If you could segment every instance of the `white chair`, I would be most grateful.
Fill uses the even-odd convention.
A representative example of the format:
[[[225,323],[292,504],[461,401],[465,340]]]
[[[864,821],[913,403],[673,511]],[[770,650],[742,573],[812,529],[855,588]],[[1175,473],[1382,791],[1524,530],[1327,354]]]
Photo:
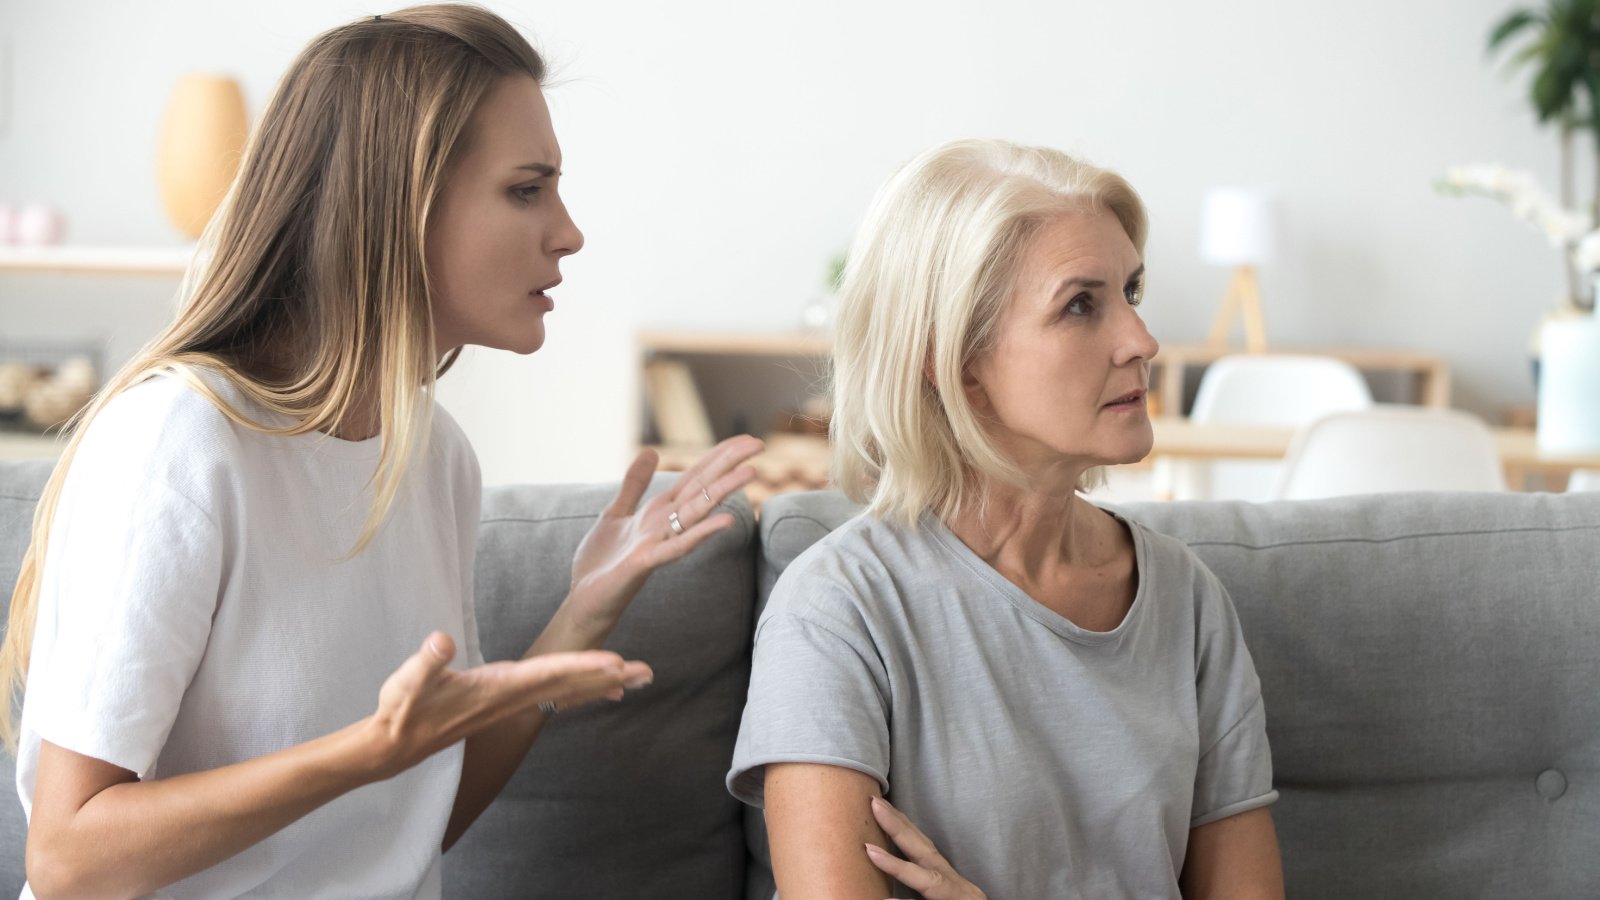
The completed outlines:
[[[1329,412],[1369,408],[1374,402],[1362,374],[1348,363],[1328,357],[1293,355],[1232,355],[1217,360],[1204,372],[1190,417],[1197,424],[1227,424],[1299,427]],[[1281,476],[1282,463],[1255,461],[1220,461],[1214,462],[1170,461],[1170,495],[1175,499],[1227,499],[1259,501],[1272,500]]]
[[[1567,492],[1587,492],[1600,491],[1600,470],[1592,469],[1578,469],[1570,473],[1566,489]]]
[[[1407,491],[1502,491],[1506,489],[1502,465],[1490,429],[1479,419],[1458,411],[1412,406],[1378,406],[1367,410],[1329,414],[1300,429],[1287,454],[1279,496],[1283,499],[1309,499],[1347,495]]]

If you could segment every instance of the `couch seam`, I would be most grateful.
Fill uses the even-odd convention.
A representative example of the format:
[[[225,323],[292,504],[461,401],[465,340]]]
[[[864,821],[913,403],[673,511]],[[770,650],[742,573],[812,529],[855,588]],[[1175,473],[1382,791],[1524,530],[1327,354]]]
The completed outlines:
[[[1562,527],[1541,527],[1501,528],[1408,534],[1384,538],[1366,538],[1346,536],[1267,543],[1255,543],[1214,539],[1183,540],[1190,546],[1221,546],[1260,550],[1309,545],[1320,545],[1336,543],[1384,544],[1417,539],[1452,537],[1467,537],[1527,533],[1538,533],[1543,534],[1598,530],[1600,526],[1589,525]]]
[[[799,514],[786,514],[780,518],[773,520],[767,530],[769,534],[776,531],[781,526],[792,521],[802,521],[811,523],[827,532],[832,532],[831,528],[821,521],[811,516]]]

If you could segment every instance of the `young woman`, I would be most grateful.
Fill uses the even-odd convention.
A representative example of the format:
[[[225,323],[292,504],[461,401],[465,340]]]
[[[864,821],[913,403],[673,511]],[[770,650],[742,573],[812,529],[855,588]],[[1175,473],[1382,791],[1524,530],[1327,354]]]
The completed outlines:
[[[777,885],[783,899],[880,900],[896,878],[934,900],[983,895],[1010,898],[1180,897],[1281,900],[1283,891],[1269,804],[1275,800],[1259,685],[1227,593],[1184,545],[1096,507],[1077,495],[1100,466],[1138,461],[1153,445],[1144,399],[1156,345],[1136,310],[1143,296],[1145,216],[1139,197],[1123,179],[1052,150],[967,140],[933,149],[913,160],[881,189],[852,247],[835,336],[833,437],[836,479],[867,511],[824,538],[785,570],[758,625],[751,687],[728,785],[738,797],[764,806]],[[902,861],[884,852],[886,834],[911,858]]]
[[[491,801],[521,761],[550,712],[648,684],[650,668],[598,650],[649,573],[733,521],[715,506],[754,475],[742,462],[760,446],[750,437],[725,442],[667,492],[641,503],[656,460],[642,453],[576,556],[568,599],[521,661],[483,663],[473,615],[473,558],[480,497],[479,470],[463,433],[433,401],[433,383],[467,343],[531,353],[541,346],[561,260],[583,246],[558,192],[562,159],[540,87],[544,64],[514,28],[482,9],[451,4],[366,18],[319,36],[295,60],[264,115],[178,318],[113,380],[85,413],[44,494],[13,601],[3,657],[8,699],[27,681],[19,728],[2,717],[18,750],[18,787],[29,816],[27,896],[302,897],[439,897],[440,856]]]

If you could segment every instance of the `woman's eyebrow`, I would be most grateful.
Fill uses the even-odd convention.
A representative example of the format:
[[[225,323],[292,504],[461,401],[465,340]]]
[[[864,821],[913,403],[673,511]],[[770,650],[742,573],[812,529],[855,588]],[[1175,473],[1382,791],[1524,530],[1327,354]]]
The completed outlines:
[[[1104,288],[1106,284],[1105,280],[1085,277],[1073,277],[1060,282],[1056,292],[1059,293],[1073,287],[1080,287],[1090,289]],[[1130,282],[1142,276],[1146,267],[1142,264],[1127,277]]]
[[[553,176],[558,174],[558,170],[554,167],[548,164],[540,162],[533,162],[520,165],[515,168],[520,169],[533,171],[543,176],[548,177]]]

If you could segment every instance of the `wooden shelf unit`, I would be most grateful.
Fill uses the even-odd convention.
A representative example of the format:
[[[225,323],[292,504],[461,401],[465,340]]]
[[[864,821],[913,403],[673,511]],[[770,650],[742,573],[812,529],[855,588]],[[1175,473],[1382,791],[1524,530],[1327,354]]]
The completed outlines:
[[[723,439],[742,429],[766,437],[772,410],[795,404],[804,393],[821,389],[832,342],[827,334],[804,332],[785,333],[643,330],[638,336],[641,374],[649,362],[664,356],[683,361],[694,370],[695,382],[705,407],[713,439]],[[1405,378],[1401,401],[1447,408],[1450,400],[1450,368],[1441,358],[1415,351],[1337,347],[1274,347],[1271,352],[1323,355],[1344,360],[1364,372]],[[782,490],[822,486],[827,481],[828,455],[825,439],[779,433],[769,443],[769,449],[756,463],[760,481],[751,492],[753,499]],[[1190,379],[1221,357],[1244,350],[1203,345],[1166,345],[1152,362],[1152,396],[1161,416],[1180,416],[1187,412],[1185,401]],[[1179,431],[1191,442],[1217,441],[1244,456],[1271,456],[1280,451],[1277,434],[1256,435],[1240,430],[1226,436]],[[664,469],[685,469],[707,448],[700,446],[661,447]],[[660,440],[646,425],[641,443]]]
[[[746,431],[767,440],[767,449],[752,460],[758,478],[744,492],[755,508],[773,493],[821,488],[829,484],[830,454],[825,436],[784,432],[777,427],[785,414],[801,409],[808,398],[821,392],[832,341],[827,335],[805,332],[783,333],[646,330],[637,337],[646,408],[641,418],[641,443],[656,444],[664,471],[681,471],[694,463],[709,447],[708,443],[661,445],[662,433],[708,431],[713,442]],[[676,397],[658,408],[650,402],[649,369],[665,360],[686,370],[695,397]],[[686,407],[689,428],[660,423],[661,415],[680,415]]]
[[[52,459],[59,456],[65,444],[64,437],[58,435],[3,431],[0,435],[0,460]]]
[[[193,249],[185,247],[104,247],[69,245],[40,247],[0,246],[0,272],[126,276],[183,276],[193,256]]]
[[[1409,395],[1402,401],[1430,407],[1449,408],[1451,398],[1450,367],[1443,359],[1429,354],[1401,349],[1377,349],[1338,347],[1285,347],[1271,347],[1270,354],[1316,355],[1336,358],[1346,362],[1365,373],[1396,374],[1410,378]],[[1188,377],[1191,369],[1204,368],[1224,356],[1246,353],[1242,348],[1202,344],[1163,346],[1152,362],[1151,391],[1158,399],[1160,416],[1187,416]]]

